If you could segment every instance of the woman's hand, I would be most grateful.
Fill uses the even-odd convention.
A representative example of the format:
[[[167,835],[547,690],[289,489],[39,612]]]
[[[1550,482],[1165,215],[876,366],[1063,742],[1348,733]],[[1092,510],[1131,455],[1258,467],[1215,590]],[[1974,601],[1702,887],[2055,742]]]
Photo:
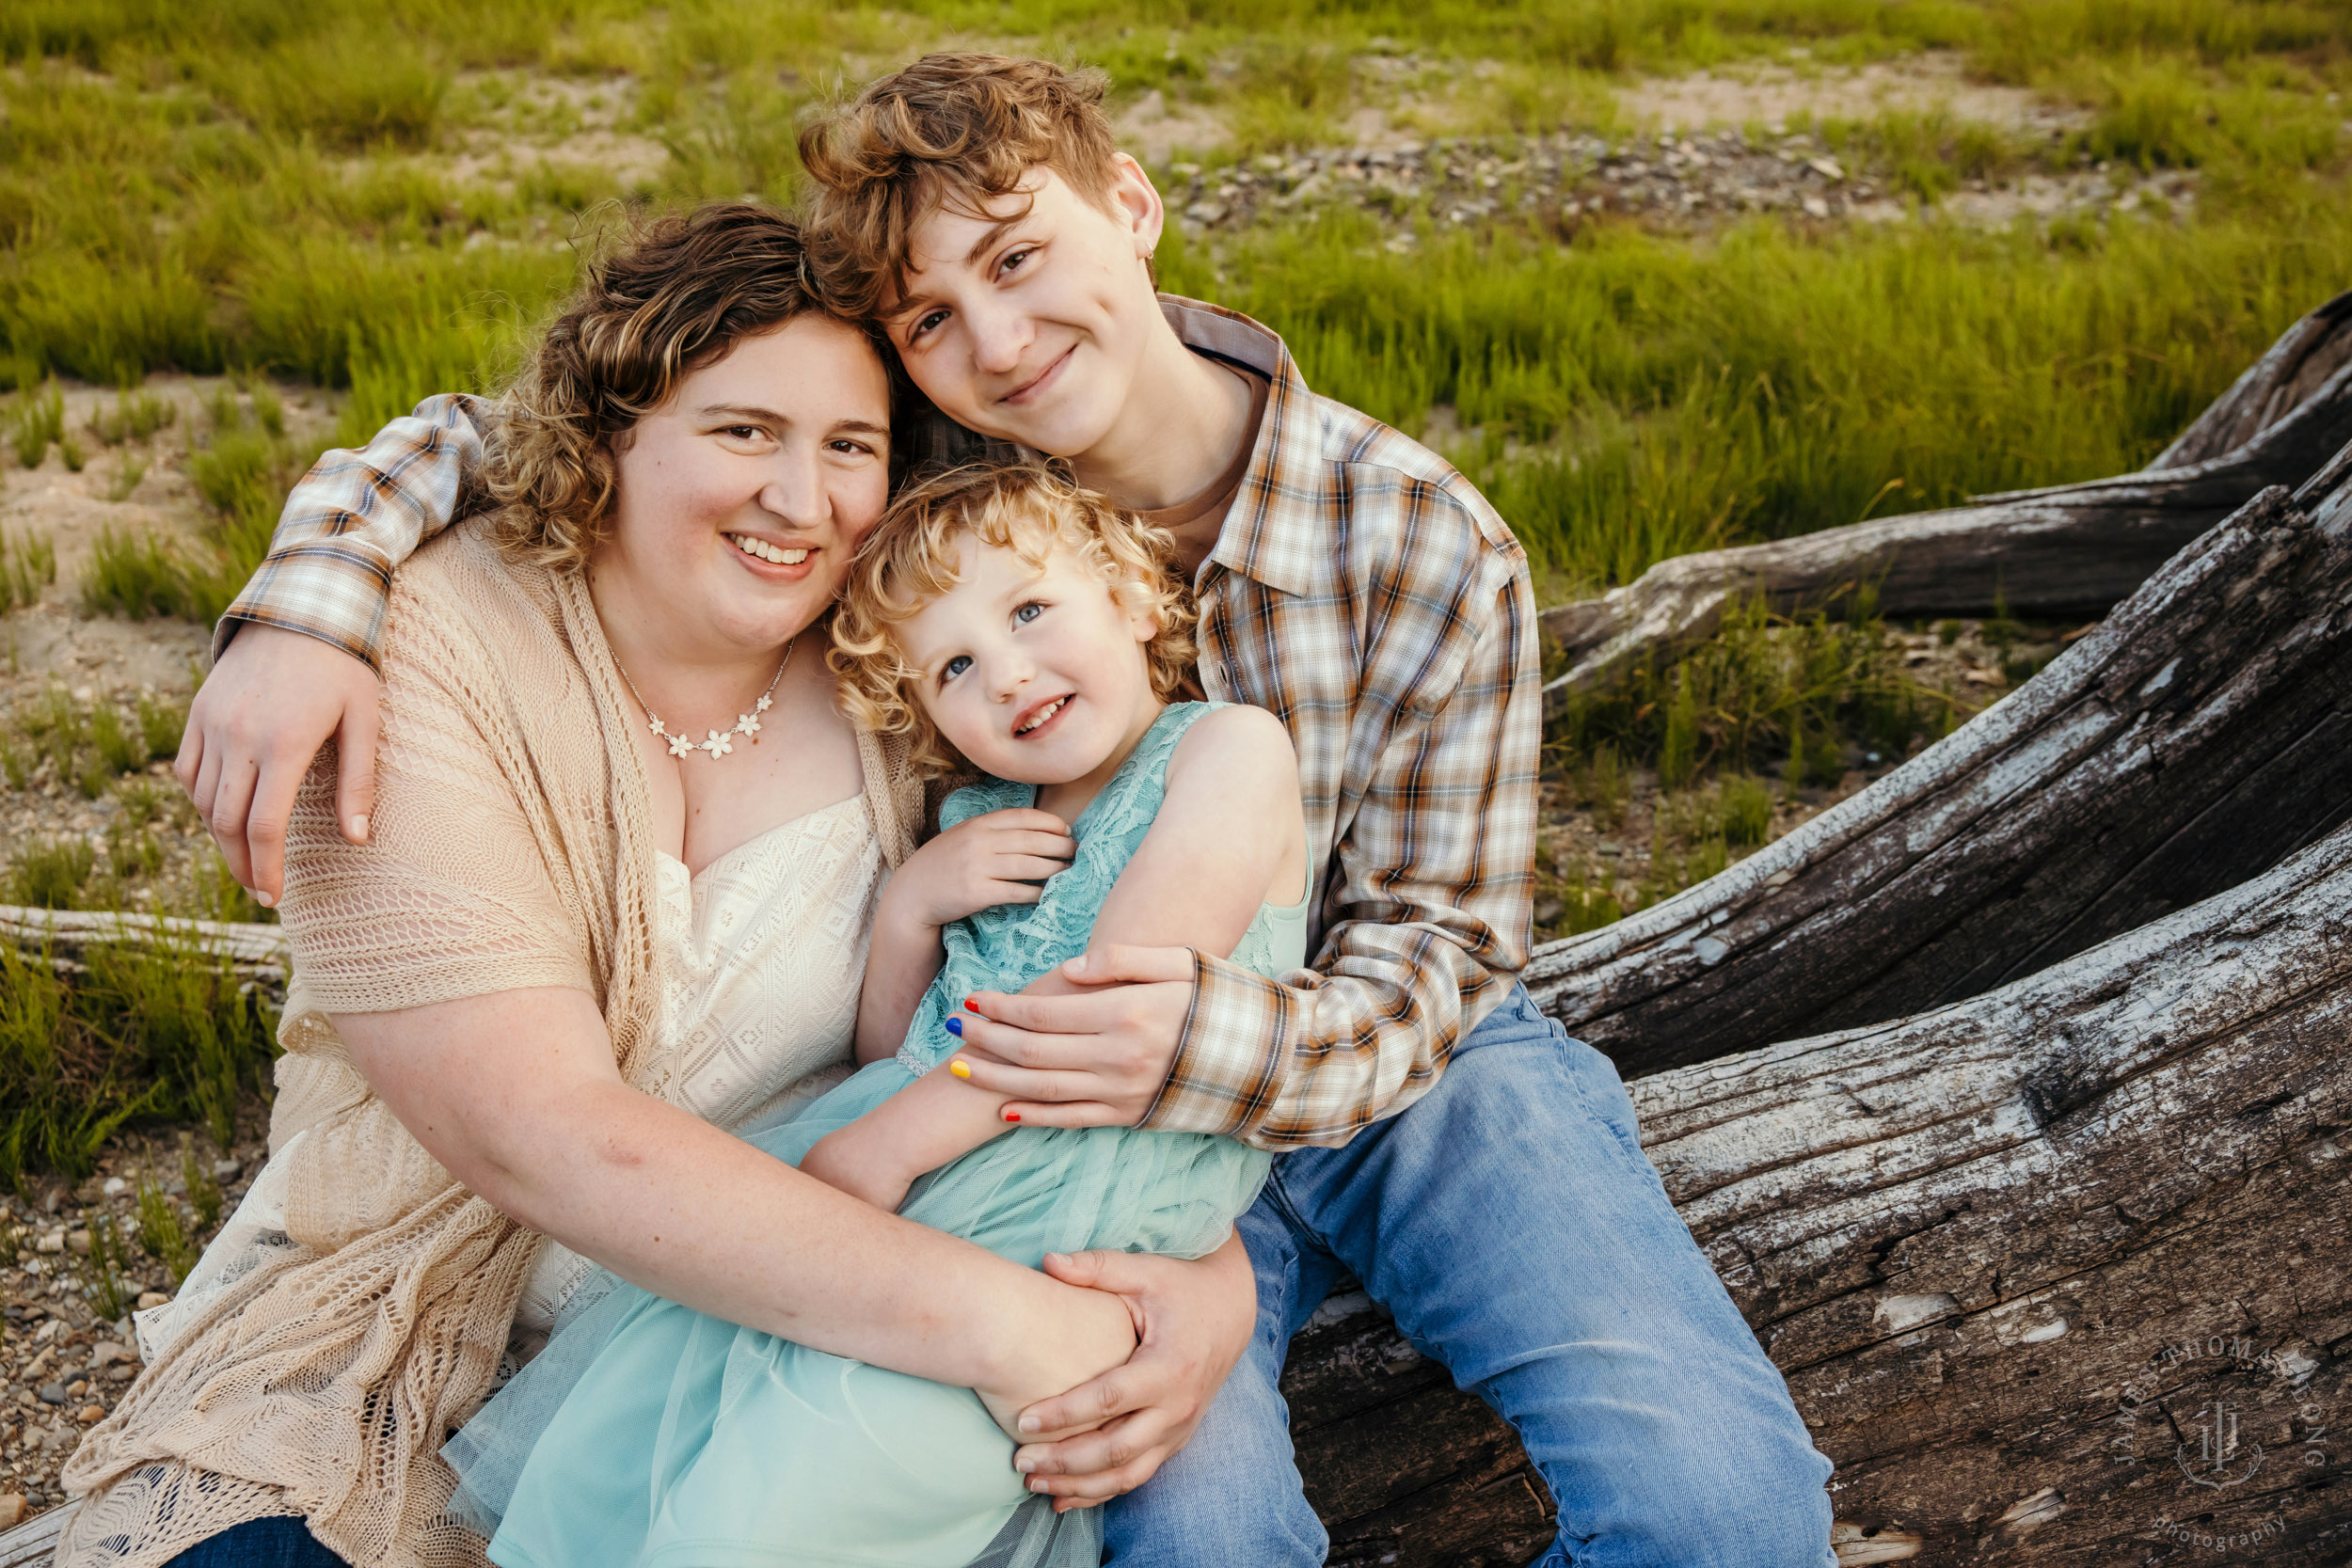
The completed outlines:
[[[1113,1293],[1124,1302],[1136,1325],[1138,1346],[1127,1362],[1079,1386],[1021,1411],[1016,1463],[1033,1492],[1054,1495],[1057,1512],[1097,1504],[1138,1487],[1187,1441],[1248,1342],[1256,1319],[1254,1275],[1246,1249],[1236,1235],[1215,1253],[1195,1261],[1105,1251],[1047,1256],[1046,1272],[1062,1281]]]
[[[883,898],[893,915],[933,929],[996,905],[1038,902],[1042,881],[1067,868],[1076,847],[1066,824],[1047,812],[1016,807],[980,815],[941,833],[912,855],[892,877]]]
[[[1015,1442],[1065,1439],[1103,1425],[1105,1416],[1080,1403],[1056,1425],[1033,1426],[1030,1418],[1044,1404],[1054,1403],[1046,1392],[1087,1387],[1128,1363],[1136,1350],[1139,1330],[1130,1305],[1113,1293],[1083,1289],[1071,1291],[1034,1273],[1029,1277],[1055,1294],[1043,1314],[1030,1314],[1030,1332],[1003,1346],[1000,1364],[973,1386],[992,1417]]]

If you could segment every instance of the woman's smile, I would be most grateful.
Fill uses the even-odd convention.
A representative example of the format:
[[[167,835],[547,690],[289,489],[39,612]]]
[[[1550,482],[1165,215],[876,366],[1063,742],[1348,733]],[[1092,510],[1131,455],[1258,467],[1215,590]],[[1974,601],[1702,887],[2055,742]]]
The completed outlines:
[[[816,570],[816,562],[821,551],[805,543],[787,546],[749,533],[729,531],[725,536],[742,565],[762,580],[777,582],[797,582],[808,577]]]

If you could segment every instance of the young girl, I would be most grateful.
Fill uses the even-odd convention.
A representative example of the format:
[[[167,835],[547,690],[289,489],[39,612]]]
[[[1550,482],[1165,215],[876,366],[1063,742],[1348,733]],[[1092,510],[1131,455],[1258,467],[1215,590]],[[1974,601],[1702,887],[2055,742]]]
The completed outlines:
[[[856,1076],[752,1141],[821,1180],[1035,1267],[1047,1252],[1113,1247],[1194,1257],[1219,1246],[1263,1180],[1267,1156],[1223,1138],[1123,1128],[1020,1129],[1002,1099],[964,1082],[959,1048],[961,1000],[975,990],[1075,990],[1057,967],[1099,941],[1209,949],[1270,975],[1305,963],[1308,863],[1295,761],[1281,723],[1259,708],[1169,701],[1190,658],[1189,610],[1168,578],[1167,538],[1048,470],[959,469],[903,496],[861,546],[833,627],[845,705],[865,725],[912,734],[918,758],[937,773],[968,767],[993,777],[946,798],[940,834],[905,863],[881,898],[859,1011]],[[976,1394],[842,1359],[707,1317],[610,1279],[581,1293],[551,1342],[443,1450],[462,1479],[454,1511],[487,1536],[501,1568],[596,1563],[687,1568],[857,1564],[864,1568],[1089,1568],[1100,1559],[1096,1514],[1027,1496],[1001,1421]]]

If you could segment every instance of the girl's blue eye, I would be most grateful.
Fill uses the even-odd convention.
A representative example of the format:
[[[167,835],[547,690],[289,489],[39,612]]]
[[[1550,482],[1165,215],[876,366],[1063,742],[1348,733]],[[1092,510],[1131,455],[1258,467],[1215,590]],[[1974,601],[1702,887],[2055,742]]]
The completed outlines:
[[[950,680],[961,674],[971,666],[973,660],[967,656],[956,656],[947,660],[942,670],[942,681]]]
[[[1022,604],[1013,611],[1017,622],[1025,624],[1034,621],[1042,611],[1044,608],[1041,604],[1033,601]]]

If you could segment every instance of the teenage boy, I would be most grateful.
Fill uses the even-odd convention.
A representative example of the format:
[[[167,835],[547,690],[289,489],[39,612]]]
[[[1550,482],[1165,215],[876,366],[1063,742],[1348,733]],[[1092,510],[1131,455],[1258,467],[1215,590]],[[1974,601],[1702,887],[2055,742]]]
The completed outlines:
[[[1278,1381],[1287,1343],[1344,1270],[1393,1313],[1402,1332],[1513,1421],[1558,1504],[1560,1537],[1545,1564],[1771,1565],[1828,1563],[1827,1474],[1772,1368],[1662,1193],[1613,1068],[1537,1012],[1515,977],[1526,959],[1539,716],[1534,603],[1523,553],[1484,499],[1442,460],[1377,421],[1311,393],[1276,334],[1216,307],[1155,295],[1150,261],[1165,212],[1145,172],[1114,146],[1095,77],[1039,61],[948,54],[883,78],[803,137],[816,186],[808,243],[820,285],[880,329],[939,412],[935,456],[999,443],[1066,461],[1077,477],[1172,532],[1201,600],[1200,683],[1209,696],[1266,706],[1293,732],[1318,866],[1315,967],[1274,984],[1188,950],[1114,950],[1087,959],[1100,991],[1053,1000],[981,995],[964,1022],[975,1083],[1017,1096],[1025,1126],[1118,1123],[1221,1132],[1285,1153],[1241,1231],[1257,1275],[1258,1329],[1190,1440],[1106,1517],[1109,1561],[1205,1568],[1321,1563],[1327,1541],[1298,1486]],[[469,402],[445,398],[393,424],[358,459],[331,454],[292,497],[271,557],[229,617],[310,635],[241,637],[198,698],[183,766],[239,870],[274,891],[286,778],[341,724],[346,758],[372,749],[372,692],[342,649],[367,657],[381,628],[385,569],[454,513],[479,437]],[[1088,1502],[1132,1488],[1184,1439],[1187,1418],[1137,1409],[1094,1435],[1019,1451],[1036,1489]],[[341,780],[347,832],[365,834],[366,764],[346,763]]]

